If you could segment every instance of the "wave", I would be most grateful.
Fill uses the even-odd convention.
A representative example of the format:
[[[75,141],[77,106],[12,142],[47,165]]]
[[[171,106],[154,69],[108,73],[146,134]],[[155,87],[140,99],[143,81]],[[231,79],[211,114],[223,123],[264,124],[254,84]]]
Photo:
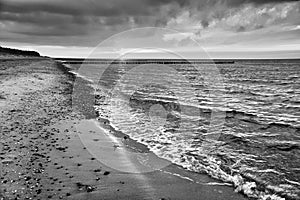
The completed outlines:
[[[285,151],[300,150],[300,142],[285,141],[281,141],[275,140],[276,141],[271,141],[266,144],[267,148],[272,149],[280,150],[281,151]]]
[[[148,135],[144,132],[140,135],[129,135],[136,131],[137,122],[133,118],[130,131],[123,130],[117,122],[112,121],[108,112],[113,112],[105,107],[110,103],[104,100],[110,96],[109,91],[112,87],[111,85],[114,81],[108,72],[107,79],[111,82],[102,85],[107,86],[108,91],[96,93],[96,108],[99,118],[105,118],[108,124],[112,126],[117,131],[121,131],[132,139],[146,146],[153,152],[160,157],[168,160],[188,170],[201,173],[205,173],[224,182],[226,184],[233,185],[236,191],[246,194],[247,196],[259,199],[267,199],[280,200],[284,198],[291,199],[297,199],[293,193],[288,193],[295,188],[294,180],[286,181],[290,186],[273,185],[267,181],[255,176],[248,171],[253,171],[261,174],[282,173],[282,172],[271,168],[265,169],[259,169],[254,166],[247,165],[242,168],[241,160],[244,160],[258,163],[263,162],[253,155],[246,155],[239,151],[235,154],[233,147],[241,147],[257,149],[262,148],[265,150],[284,153],[296,151],[300,149],[299,144],[273,140],[262,147],[260,142],[253,139],[268,136],[267,140],[272,139],[278,136],[278,131],[287,132],[291,129],[294,131],[299,131],[299,127],[267,118],[262,114],[249,109],[229,109],[225,106],[217,108],[221,111],[225,113],[225,121],[232,123],[232,127],[225,127],[229,130],[223,130],[217,141],[209,141],[204,138],[209,134],[205,125],[209,125],[209,121],[213,109],[216,109],[217,105],[210,104],[208,96],[198,96],[203,98],[200,103],[192,104],[182,102],[171,94],[163,96],[145,96],[145,92],[139,91],[130,96],[124,97],[129,100],[130,109],[143,109],[148,111],[151,105],[160,104],[175,117],[171,120],[178,121],[184,118],[193,123],[202,118],[205,122],[196,124],[195,127],[188,124],[189,129],[183,126],[179,129],[180,125],[169,126],[162,129],[156,129]],[[239,132],[240,128],[245,124],[249,127],[258,132],[257,134],[245,131]],[[198,115],[194,116],[182,110],[191,111],[199,110]],[[185,140],[184,135],[197,133]],[[178,139],[174,142],[172,139],[176,132]],[[118,122],[121,123],[126,127],[126,122]],[[128,118],[135,117],[128,115]],[[137,116],[141,113],[136,112]]]

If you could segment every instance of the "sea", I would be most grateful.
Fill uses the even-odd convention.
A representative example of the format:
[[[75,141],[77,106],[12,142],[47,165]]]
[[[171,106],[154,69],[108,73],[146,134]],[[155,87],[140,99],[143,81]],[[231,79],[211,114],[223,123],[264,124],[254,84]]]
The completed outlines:
[[[106,119],[112,127],[128,136],[132,139],[147,146],[156,155],[182,167],[186,170],[201,173],[205,173],[224,182],[232,184],[236,191],[241,192],[254,199],[300,199],[300,60],[295,59],[287,60],[240,60],[212,61],[136,60],[124,61],[65,59],[58,59],[70,68],[79,77],[83,77],[89,81],[89,86],[93,88],[93,107],[97,113],[98,118]]]

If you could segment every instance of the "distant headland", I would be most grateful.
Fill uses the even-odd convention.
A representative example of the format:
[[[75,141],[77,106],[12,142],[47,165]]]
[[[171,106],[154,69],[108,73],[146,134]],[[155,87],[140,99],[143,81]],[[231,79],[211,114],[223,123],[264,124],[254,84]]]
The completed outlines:
[[[24,50],[14,49],[5,47],[1,47],[0,45],[0,57],[8,57],[15,56],[19,57],[17,56],[24,57],[39,57],[41,56],[38,52],[34,51]]]

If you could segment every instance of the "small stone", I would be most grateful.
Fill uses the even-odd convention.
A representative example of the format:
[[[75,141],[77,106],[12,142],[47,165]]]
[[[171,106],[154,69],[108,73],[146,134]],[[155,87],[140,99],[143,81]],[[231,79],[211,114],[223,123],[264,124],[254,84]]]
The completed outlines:
[[[109,175],[111,173],[108,171],[106,171],[102,174],[105,175]]]
[[[100,172],[102,170],[100,169],[95,169],[94,172]]]
[[[91,192],[95,190],[95,187],[90,186],[86,186],[86,190],[87,192]]]

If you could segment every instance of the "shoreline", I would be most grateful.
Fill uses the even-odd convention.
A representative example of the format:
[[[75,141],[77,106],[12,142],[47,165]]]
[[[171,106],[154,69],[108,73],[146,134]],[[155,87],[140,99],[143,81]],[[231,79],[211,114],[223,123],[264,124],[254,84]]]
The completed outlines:
[[[210,177],[215,180],[217,180],[223,184],[230,186],[234,191],[244,195],[244,196],[248,198],[259,199],[269,199],[280,200],[285,198],[290,199],[295,199],[293,196],[283,192],[276,188],[259,181],[250,176],[246,174],[234,173],[236,174],[221,174],[225,172],[216,170],[211,172],[209,167],[208,171],[204,169],[205,172],[199,171],[197,167],[188,169],[180,164],[173,163],[175,166],[179,167],[184,171],[188,171],[192,173],[199,173],[204,174]],[[112,135],[122,138],[127,137],[126,143],[130,150],[131,149],[136,150],[140,152],[151,152],[147,145],[148,144],[138,142],[132,139],[127,135],[113,127],[106,118],[106,116],[102,116],[100,111],[96,109],[96,114],[100,122],[105,122],[101,126],[112,132]],[[84,79],[83,82],[87,82],[88,87],[93,88],[92,80],[90,80],[81,75],[76,72],[75,73],[79,79]],[[212,167],[214,167],[216,163],[212,163]],[[99,106],[96,101],[96,106]],[[89,115],[88,111],[85,113]],[[164,159],[168,161],[168,158]],[[91,118],[96,118],[95,116]],[[97,93],[95,94],[92,95],[97,95]],[[94,112],[95,110],[91,111]],[[217,171],[217,173],[214,172]]]
[[[127,149],[140,152],[145,153],[149,152],[153,154],[157,157],[171,163],[175,166],[179,168],[183,171],[187,171],[193,173],[199,173],[207,176],[213,180],[216,180],[218,184],[229,186],[237,193],[244,195],[245,198],[264,199],[269,199],[280,200],[284,198],[290,198],[286,195],[280,195],[280,193],[274,189],[264,186],[264,183],[259,182],[251,177],[244,174],[223,174],[226,173],[219,169],[213,170],[216,164],[217,163],[212,163],[212,169],[209,169],[210,165],[203,170],[195,167],[186,168],[180,164],[169,161],[168,158],[161,158],[151,151],[147,144],[138,142],[131,138],[127,135],[121,131],[116,129],[105,117],[101,115],[101,111],[89,108],[90,109],[82,109],[82,113],[89,119],[97,118],[100,123],[102,128],[104,128],[109,131],[112,135],[122,139],[127,138],[125,145]],[[76,75],[82,85],[86,85],[86,91],[91,91],[86,93],[87,95],[92,96],[97,94],[93,93],[94,89],[90,90],[93,86],[93,80],[90,80],[77,72],[71,72]],[[117,143],[117,146],[124,146],[122,140],[121,145]],[[96,106],[99,106],[96,99]],[[91,101],[87,104],[92,104]],[[89,98],[94,99],[93,96]],[[86,110],[90,110],[87,113]],[[199,181],[193,181],[197,183]]]
[[[102,164],[102,170],[110,172],[110,176],[113,180],[117,177],[121,177],[121,184],[128,184],[123,187],[128,188],[125,190],[121,188],[116,190],[118,191],[122,190],[123,194],[105,193],[105,199],[221,199],[247,199],[246,197],[239,193],[234,192],[232,186],[212,178],[205,174],[198,173],[184,170],[183,168],[175,164],[170,163],[165,167],[156,171],[142,172],[138,172],[139,168],[136,163],[131,161],[133,160],[127,157],[131,151],[129,150],[124,154],[115,155],[117,150],[113,150],[113,141],[104,142],[103,137],[106,133],[98,126],[99,120],[91,119],[88,120],[82,120],[76,123],[76,131],[80,138],[82,138],[77,141],[82,144],[96,160],[99,160],[99,163],[105,163],[107,164]],[[105,157],[117,160],[117,162],[112,163],[106,163],[102,152],[106,152]],[[99,194],[103,197],[103,193],[96,192],[89,195],[89,199],[97,199]],[[122,141],[121,135],[117,135],[117,140]],[[138,187],[132,192],[132,187]],[[83,194],[79,194],[80,198],[83,198]],[[135,146],[131,143],[129,147]],[[112,180],[108,180],[109,185]],[[123,169],[122,165],[126,166]],[[119,148],[123,148],[121,145]],[[105,125],[104,123],[100,125]]]
[[[87,151],[87,147],[83,145],[79,137],[79,132],[76,126],[88,120],[78,113],[74,112],[71,101],[72,89],[75,77],[69,70],[61,64],[49,59],[33,61],[24,64],[23,61],[7,61],[6,65],[12,65],[1,71],[1,83],[2,87],[1,94],[1,106],[1,121],[3,125],[1,139],[1,187],[0,198],[5,199],[17,198],[42,199],[156,199],[247,199],[242,194],[233,192],[233,187],[225,186],[220,182],[204,174],[189,172],[173,164],[169,165],[161,171],[136,174],[128,173],[113,169],[101,163]],[[101,133],[101,129],[96,126],[89,126],[88,128]],[[192,183],[188,176],[199,180],[199,183]],[[87,130],[82,134],[89,134],[91,130]]]
[[[229,186],[234,194],[241,195],[243,196],[239,198],[246,198],[246,196],[245,196],[240,193],[234,192],[234,188],[232,183],[227,183],[222,181],[218,179],[213,178],[207,174],[194,172],[183,168],[183,167],[169,161],[163,158],[158,157],[158,156],[151,151],[146,145],[138,142],[132,139],[121,131],[117,130],[111,125],[110,125],[108,120],[104,118],[102,118],[100,112],[99,114],[99,111],[92,110],[95,112],[96,116],[92,117],[90,112],[85,112],[85,109],[83,112],[85,116],[89,119],[95,119],[97,118],[96,122],[100,125],[100,129],[104,129],[108,131],[112,136],[118,138],[120,141],[117,146],[121,146],[130,151],[132,151],[142,153],[149,153],[154,155],[154,157],[158,158],[165,161],[166,162],[174,168],[179,169],[184,174],[200,174],[201,178],[205,177],[205,179],[209,180],[211,180],[205,184],[212,185],[217,185],[227,187]],[[92,88],[93,87],[89,84],[93,82],[92,81],[82,76],[76,72],[70,72],[75,75],[79,79],[80,79],[79,83],[81,83],[86,84],[88,88]],[[192,180],[194,179],[187,177],[189,176],[179,176],[181,175],[177,173],[167,172],[162,172],[165,173],[171,174],[174,176],[180,177],[180,178],[189,180],[189,181],[194,183],[197,184],[204,184],[200,182],[202,181]],[[66,67],[71,69],[71,67],[63,63]],[[126,138],[126,140],[123,139]]]

